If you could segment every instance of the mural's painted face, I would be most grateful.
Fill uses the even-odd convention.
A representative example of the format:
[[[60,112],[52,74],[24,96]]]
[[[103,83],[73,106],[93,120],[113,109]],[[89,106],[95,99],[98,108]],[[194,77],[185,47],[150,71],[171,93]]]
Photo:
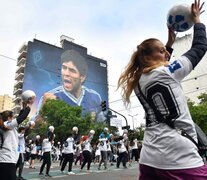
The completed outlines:
[[[81,86],[85,79],[85,76],[81,75],[79,71],[75,65],[70,61],[68,62],[64,62],[62,65],[61,73],[62,75],[62,80],[63,86],[66,91],[71,93],[72,94],[76,97],[78,97],[80,94],[81,90]]]

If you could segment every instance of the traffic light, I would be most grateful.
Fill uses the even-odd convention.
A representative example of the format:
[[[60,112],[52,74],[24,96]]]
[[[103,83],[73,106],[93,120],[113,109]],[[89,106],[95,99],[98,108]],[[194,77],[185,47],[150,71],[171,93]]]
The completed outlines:
[[[101,106],[102,111],[106,111],[106,101],[102,101]]]

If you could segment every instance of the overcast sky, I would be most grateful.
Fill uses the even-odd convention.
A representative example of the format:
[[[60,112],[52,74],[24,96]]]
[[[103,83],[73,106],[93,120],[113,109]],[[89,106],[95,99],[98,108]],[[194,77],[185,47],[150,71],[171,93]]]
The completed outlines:
[[[110,107],[115,110],[125,115],[130,114],[139,121],[143,117],[143,113],[137,100],[133,96],[132,101],[132,107],[130,111],[124,111],[124,107],[121,100],[120,94],[116,89],[117,81],[121,72],[128,62],[132,53],[136,48],[137,44],[141,43],[144,39],[152,37],[158,38],[165,43],[167,39],[167,35],[166,18],[168,10],[175,4],[186,3],[190,5],[193,1],[191,0],[146,0],[142,1],[136,0],[58,0],[17,0],[0,0],[0,20],[1,24],[0,33],[0,95],[4,94],[8,94],[12,96],[13,92],[14,81],[16,66],[16,60],[18,56],[18,50],[22,44],[35,38],[48,43],[60,46],[60,36],[65,35],[75,39],[75,43],[82,45],[88,48],[88,53],[96,57],[101,58],[107,61],[108,65],[109,97]],[[207,11],[202,16],[203,23],[207,24]],[[188,34],[192,32],[192,29],[184,33]],[[205,4],[204,9],[207,10],[207,4]],[[133,118],[129,116],[129,122]],[[179,36],[185,35],[180,33]]]

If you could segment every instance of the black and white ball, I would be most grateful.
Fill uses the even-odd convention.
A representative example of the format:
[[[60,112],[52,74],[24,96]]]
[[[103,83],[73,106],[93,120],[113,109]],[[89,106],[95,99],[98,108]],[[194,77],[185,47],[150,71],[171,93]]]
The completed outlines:
[[[34,91],[30,90],[27,90],[23,92],[21,96],[21,97],[23,101],[23,102],[27,102],[31,99],[35,97],[36,97],[36,95]]]
[[[78,132],[78,127],[74,126],[72,129],[72,131],[77,132]]]
[[[167,23],[168,27],[172,28],[175,31],[179,32],[183,32],[189,30],[193,25],[194,24],[191,17],[191,7],[187,4],[177,4],[179,5],[175,5],[170,9],[169,10],[167,16]]]
[[[90,134],[93,134],[94,136],[95,132],[94,130],[90,130]]]
[[[49,126],[49,128],[48,128],[50,132],[54,132],[54,128],[55,130],[54,126]]]

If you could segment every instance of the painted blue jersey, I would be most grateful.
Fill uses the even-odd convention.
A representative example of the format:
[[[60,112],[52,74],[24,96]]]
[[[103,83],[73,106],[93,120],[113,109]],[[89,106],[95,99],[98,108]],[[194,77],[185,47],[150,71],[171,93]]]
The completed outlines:
[[[101,106],[100,106],[102,101],[100,95],[95,91],[91,89],[85,88],[87,87],[82,86],[82,90],[81,94],[79,98],[74,97],[73,95],[68,92],[66,92],[62,85],[58,87],[53,89],[47,92],[52,93],[57,97],[56,98],[64,101],[71,106],[81,106],[82,108],[82,114],[88,113],[90,114],[94,113],[97,118],[97,115],[101,114]],[[35,121],[37,116],[39,115],[40,109],[42,105],[43,97],[44,96],[42,96],[38,104],[38,106],[36,114],[32,117],[31,121]]]

